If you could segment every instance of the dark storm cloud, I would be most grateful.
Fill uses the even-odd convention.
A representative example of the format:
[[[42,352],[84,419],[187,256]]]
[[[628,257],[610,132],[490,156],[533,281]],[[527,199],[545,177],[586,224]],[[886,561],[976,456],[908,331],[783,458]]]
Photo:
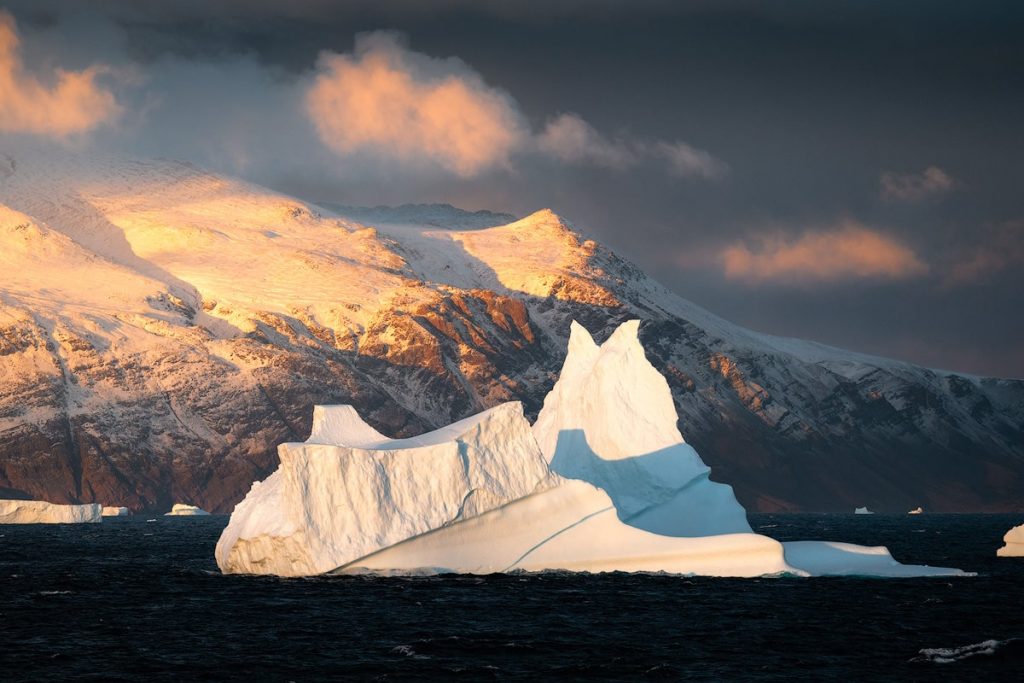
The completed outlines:
[[[677,291],[729,319],[774,333],[797,335],[934,365],[991,374],[1024,376],[1024,323],[1022,319],[1024,207],[1019,185],[1024,175],[1024,7],[1014,3],[905,2],[542,2],[368,2],[65,2],[0,2],[15,14],[25,36],[25,63],[85,69],[96,63],[137,70],[145,80],[116,90],[122,113],[118,129],[98,128],[94,144],[133,153],[184,157],[312,199],[333,199],[351,203],[443,201],[523,213],[548,205],[633,259]],[[302,105],[322,51],[351,55],[357,34],[382,29],[402,31],[412,54],[461,60],[458,74],[508,95],[522,135],[506,166],[486,166],[461,176],[427,165],[393,165],[369,151],[344,158],[328,150]],[[850,244],[850,226],[876,237],[875,250],[853,249],[850,263],[834,262],[811,279],[797,268],[831,245]],[[717,173],[673,174],[658,143],[679,143],[708,154]],[[728,255],[746,253],[756,257],[758,278],[729,276]],[[562,136],[542,152],[551,122],[562,122]]]

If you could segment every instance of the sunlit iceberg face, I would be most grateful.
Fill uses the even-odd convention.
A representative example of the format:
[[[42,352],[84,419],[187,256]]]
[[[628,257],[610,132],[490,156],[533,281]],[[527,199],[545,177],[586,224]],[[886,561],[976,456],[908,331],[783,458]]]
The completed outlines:
[[[1009,530],[1004,537],[1004,546],[997,550],[997,555],[1001,557],[1024,557],[1024,525],[1020,525]]]

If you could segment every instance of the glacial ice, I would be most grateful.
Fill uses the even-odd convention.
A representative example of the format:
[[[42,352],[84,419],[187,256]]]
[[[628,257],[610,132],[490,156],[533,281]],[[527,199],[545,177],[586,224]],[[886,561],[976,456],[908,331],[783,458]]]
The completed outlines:
[[[870,510],[866,507],[858,507],[854,509],[854,514],[861,515],[867,515],[874,514],[874,512]]]
[[[164,516],[205,516],[210,514],[208,512],[196,506],[178,503],[173,505],[172,510],[165,514]]]
[[[0,524],[72,523],[98,523],[102,521],[101,512],[102,505],[97,504],[67,505],[55,504],[43,501],[13,500],[0,500]]]
[[[638,337],[639,321],[629,321],[600,346],[575,322],[564,366],[532,429],[519,403],[506,403],[426,435],[405,439],[389,439],[364,422],[351,406],[316,406],[309,440],[279,445],[280,468],[264,481],[256,483],[234,512],[216,547],[216,561],[223,572],[301,576],[329,573],[490,573],[516,570],[637,571],[719,576],[816,575],[928,576],[960,574],[959,570],[899,565],[885,549],[828,542],[783,543],[753,532],[730,486],[709,480],[709,469],[683,439],[668,384],[647,359]]]
[[[104,517],[123,517],[130,516],[131,512],[127,507],[119,506],[103,506],[100,514]]]
[[[792,566],[801,570],[812,576],[865,576],[891,578],[959,575],[963,572],[946,568],[902,564],[896,561],[885,546],[863,546],[846,543],[826,541],[798,541],[783,543],[786,559]]]
[[[676,425],[678,419],[669,385],[663,376],[649,363],[638,339],[639,320],[625,322],[599,347],[580,324],[572,322],[567,356],[556,384],[545,400],[532,431],[553,471],[567,478],[584,480],[604,490],[611,497],[620,518],[629,525],[665,536],[698,537],[736,533],[752,533],[743,508],[739,505],[730,486],[709,480],[710,469],[684,440]]]
[[[1024,557],[1024,525],[1020,525],[1012,528],[1005,534],[1003,538],[1005,545],[997,550],[997,556],[1004,557]]]

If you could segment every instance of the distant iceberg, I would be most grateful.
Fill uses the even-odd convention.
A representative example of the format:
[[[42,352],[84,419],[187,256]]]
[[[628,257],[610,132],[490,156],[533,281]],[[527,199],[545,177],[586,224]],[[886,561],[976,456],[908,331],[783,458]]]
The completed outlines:
[[[206,511],[196,506],[178,503],[173,505],[172,510],[163,516],[206,516],[210,514]]]
[[[854,514],[861,515],[869,515],[874,513],[866,507],[858,507],[854,509]]]
[[[638,320],[625,323],[600,347],[574,322],[564,366],[532,429],[519,403],[506,403],[436,431],[408,439],[388,439],[364,422],[351,406],[316,406],[309,440],[279,445],[280,467],[264,482],[257,482],[235,510],[216,547],[216,561],[223,572],[301,576],[328,573],[490,573],[516,570],[645,571],[722,576],[858,574],[877,576],[958,575],[959,570],[899,565],[885,549],[824,542],[785,543],[753,533],[730,486],[709,480],[709,469],[678,432],[676,411],[667,382],[648,361],[638,338]]]
[[[919,506],[919,507],[909,511],[908,514],[913,515],[918,515],[923,513],[923,508]]]
[[[1005,534],[1003,538],[1005,545],[997,550],[997,556],[1004,557],[1024,557],[1024,524],[1011,529]]]
[[[131,512],[127,507],[111,506],[103,506],[101,513],[103,517],[123,517],[130,516]]]
[[[96,504],[68,505],[55,504],[43,501],[9,500],[0,500],[0,524],[23,524],[56,523],[74,524],[83,523],[98,523],[102,521],[101,511],[103,506]]]

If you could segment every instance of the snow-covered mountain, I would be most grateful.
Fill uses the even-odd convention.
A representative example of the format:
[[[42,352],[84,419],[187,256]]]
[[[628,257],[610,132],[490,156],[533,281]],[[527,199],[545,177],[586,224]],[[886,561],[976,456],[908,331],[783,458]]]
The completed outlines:
[[[160,509],[185,500],[209,510],[226,511],[276,466],[276,444],[308,437],[313,404],[351,403],[383,434],[407,437],[508,400],[520,400],[534,416],[562,361],[572,318],[604,337],[622,321],[639,317],[649,358],[669,379],[684,435],[712,468],[712,479],[731,483],[747,509],[886,510],[992,510],[1024,508],[1024,382],[967,376],[751,332],[721,319],[669,291],[547,209],[495,228],[433,204],[417,220],[415,206],[356,218],[178,162],[7,150],[0,163],[0,495]]]

